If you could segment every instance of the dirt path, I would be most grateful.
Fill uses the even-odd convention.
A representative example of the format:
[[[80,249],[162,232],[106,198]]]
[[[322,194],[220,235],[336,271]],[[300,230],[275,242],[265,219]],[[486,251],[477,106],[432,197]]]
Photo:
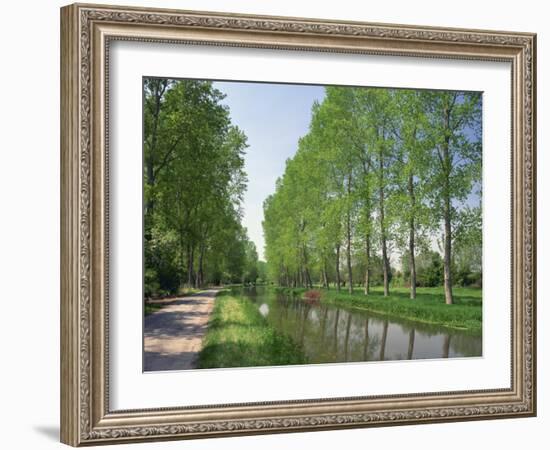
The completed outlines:
[[[217,291],[213,289],[204,291],[196,294],[166,301],[167,305],[144,318],[144,371],[192,369],[196,367],[198,354],[202,347],[202,340],[206,332],[207,324],[213,308]]]

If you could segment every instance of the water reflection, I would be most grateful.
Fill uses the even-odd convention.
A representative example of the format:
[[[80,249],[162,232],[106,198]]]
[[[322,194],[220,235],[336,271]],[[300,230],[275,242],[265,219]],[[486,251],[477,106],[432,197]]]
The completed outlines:
[[[482,356],[482,342],[481,337],[433,326],[374,315],[363,311],[343,308],[332,305],[307,303],[294,297],[268,291],[262,288],[245,288],[240,293],[258,305],[259,311],[275,328],[288,335],[301,345],[310,363],[314,363],[442,358]]]
[[[259,307],[259,311],[265,318],[269,313],[269,306],[265,303],[264,303]]]

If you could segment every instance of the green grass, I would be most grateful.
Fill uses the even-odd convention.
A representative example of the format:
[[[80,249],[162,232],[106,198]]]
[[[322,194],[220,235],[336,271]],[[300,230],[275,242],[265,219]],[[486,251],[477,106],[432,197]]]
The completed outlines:
[[[199,368],[242,367],[298,364],[305,363],[305,357],[299,347],[288,337],[275,330],[259,312],[256,307],[249,300],[224,293],[217,295],[215,306],[208,326],[208,330],[203,342],[204,346],[199,356]]]
[[[144,313],[146,316],[162,308],[166,304],[150,303],[145,303],[144,308]]]
[[[390,288],[390,296],[384,298],[382,287],[373,287],[370,292],[369,296],[365,296],[362,288],[355,288],[352,295],[343,288],[339,294],[335,289],[328,290],[322,289],[321,302],[371,311],[378,314],[389,315],[398,318],[443,326],[456,329],[466,330],[476,334],[481,332],[482,322],[482,290],[477,288],[453,288],[454,305],[446,305],[442,287],[430,288],[417,288],[417,297],[414,301],[409,298],[409,288]],[[281,291],[301,296],[307,289],[275,288]]]

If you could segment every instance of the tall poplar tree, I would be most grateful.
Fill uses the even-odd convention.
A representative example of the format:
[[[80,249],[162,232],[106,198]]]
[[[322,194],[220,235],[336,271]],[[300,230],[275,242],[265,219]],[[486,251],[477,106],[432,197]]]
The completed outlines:
[[[431,164],[426,169],[430,171],[431,205],[435,214],[439,215],[443,225],[444,292],[446,304],[453,304],[452,285],[452,252],[453,226],[457,219],[458,206],[465,201],[473,186],[481,177],[481,94],[476,92],[442,92],[426,92],[426,107],[429,123],[429,136],[432,141]]]

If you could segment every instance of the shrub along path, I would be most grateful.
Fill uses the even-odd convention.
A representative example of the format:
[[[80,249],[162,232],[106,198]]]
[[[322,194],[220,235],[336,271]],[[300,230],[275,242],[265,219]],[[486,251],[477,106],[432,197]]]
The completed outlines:
[[[215,297],[218,291],[213,289],[200,292],[196,294],[182,297],[169,301],[160,309],[146,316],[144,320],[144,371],[170,370],[180,370],[197,368],[197,360],[210,316],[214,307]]]

